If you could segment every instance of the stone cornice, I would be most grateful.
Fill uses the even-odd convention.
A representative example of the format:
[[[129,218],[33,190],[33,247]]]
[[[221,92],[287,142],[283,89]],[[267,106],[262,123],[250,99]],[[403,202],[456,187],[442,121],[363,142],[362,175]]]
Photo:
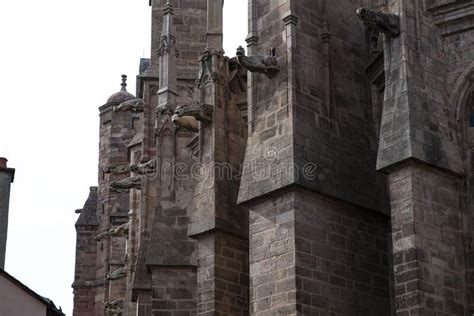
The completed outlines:
[[[455,34],[469,30],[474,28],[474,3],[470,2],[472,3],[458,4],[454,3],[440,6],[434,6],[428,9],[433,15],[433,20],[435,24],[440,28],[443,36],[448,36],[452,34]]]

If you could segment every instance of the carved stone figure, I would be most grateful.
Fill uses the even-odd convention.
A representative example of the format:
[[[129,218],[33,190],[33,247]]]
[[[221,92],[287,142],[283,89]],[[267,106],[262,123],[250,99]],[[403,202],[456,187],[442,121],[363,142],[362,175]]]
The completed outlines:
[[[103,167],[103,172],[107,174],[112,174],[117,175],[128,174],[130,171],[130,166],[126,164],[121,164],[119,165],[111,165]]]
[[[114,188],[110,187],[110,191],[114,193],[120,194],[123,193],[128,193],[129,191],[129,189],[124,189]]]
[[[156,164],[155,160],[150,160],[150,161],[140,164],[134,164],[130,166],[130,168],[132,172],[140,175],[144,175],[154,173],[156,169]]]
[[[235,57],[229,60],[230,75],[229,76],[229,88],[231,92],[238,95],[247,91],[247,70],[240,65],[238,59]]]
[[[189,130],[194,132],[198,132],[199,128],[199,126],[198,122],[195,118],[191,116],[187,116],[181,117],[176,114],[172,116],[172,122],[177,126],[188,129]]]
[[[157,114],[163,115],[168,114],[168,115],[172,115],[174,111],[172,106],[171,105],[167,103],[168,104],[164,104],[157,106],[156,110]]]
[[[98,241],[106,240],[110,238],[111,237],[110,234],[110,229],[107,229],[106,231],[96,236],[95,240]]]
[[[390,14],[386,14],[378,11],[365,8],[359,8],[356,13],[360,20],[369,28],[392,37],[396,37],[400,34],[399,17],[396,15]]]
[[[115,270],[106,276],[106,279],[109,280],[117,280],[127,276],[127,269],[126,267],[122,267]]]
[[[130,226],[130,222],[126,222],[126,223],[110,229],[109,231],[109,235],[112,237],[128,237],[128,234]]]
[[[198,102],[196,103],[191,105],[183,106],[178,106],[175,111],[175,115],[178,115],[179,117],[190,116],[194,117],[197,121],[209,123],[212,121],[212,115],[213,109],[212,105],[204,104]]]
[[[241,46],[239,46],[236,53],[239,64],[244,68],[251,72],[261,73],[266,75],[268,78],[272,78],[276,76],[280,69],[277,62],[277,57],[268,55],[262,56],[261,55],[247,56],[245,54],[245,49]]]
[[[130,229],[130,224],[131,223],[127,222],[123,224],[115,227],[113,227],[108,229],[102,233],[96,236],[96,241],[100,241],[109,239],[112,237],[128,237],[129,227]]]
[[[114,107],[113,110],[115,112],[125,112],[129,111],[137,113],[142,113],[144,110],[144,105],[145,107],[144,100],[142,99],[134,99],[122,103],[119,105]]]
[[[118,300],[113,300],[115,301],[105,303],[106,311],[106,315],[111,316],[120,316],[122,315],[123,303],[123,299],[116,299]]]
[[[119,189],[123,190],[134,189],[140,190],[141,188],[141,177],[139,176],[133,176],[135,177],[130,177],[120,180],[111,182],[110,187],[113,189]]]
[[[174,124],[188,129],[194,131],[198,131],[198,121],[208,124],[212,121],[212,117],[213,107],[209,105],[198,102],[192,105],[184,106],[178,106],[172,118]]]

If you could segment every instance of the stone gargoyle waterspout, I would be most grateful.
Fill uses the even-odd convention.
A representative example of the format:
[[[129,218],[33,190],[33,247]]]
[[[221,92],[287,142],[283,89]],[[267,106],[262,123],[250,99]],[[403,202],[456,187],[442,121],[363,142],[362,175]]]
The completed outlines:
[[[268,78],[272,78],[276,76],[280,70],[277,60],[276,56],[267,55],[263,56],[262,55],[246,56],[245,53],[245,49],[241,46],[239,46],[236,53],[238,62],[241,66],[251,72],[253,72],[265,74]]]
[[[198,103],[192,105],[182,106],[178,106],[175,111],[175,113],[172,117],[172,121],[175,125],[186,128],[192,131],[198,131],[198,122],[201,122],[205,124],[212,122],[212,117],[213,107],[207,104],[203,104],[198,102]]]
[[[113,301],[105,303],[106,311],[106,315],[109,316],[121,316],[124,303],[124,300],[122,299],[117,299]]]
[[[387,36],[396,37],[400,34],[400,25],[399,16],[392,14],[388,14],[378,11],[366,8],[359,8],[356,13],[359,18],[368,28],[387,35]]]
[[[123,268],[119,268],[110,273],[106,276],[106,280],[117,280],[127,276],[127,268],[125,267],[121,267]]]
[[[141,186],[142,182],[140,176],[132,176],[134,177],[129,177],[121,180],[115,181],[110,182],[110,186],[112,189],[125,190],[134,189],[141,190]]]
[[[151,160],[145,163],[132,164],[130,167],[130,169],[133,173],[141,175],[145,175],[154,173],[156,170],[156,164],[155,160]]]
[[[120,175],[124,174],[128,174],[130,172],[130,168],[129,165],[125,164],[119,164],[115,165],[109,165],[102,167],[103,172],[107,174]]]
[[[112,237],[123,237],[127,238],[130,226],[129,222],[124,223],[124,224],[114,227],[108,229],[102,233],[96,236],[96,241],[100,241],[109,239]]]
[[[140,113],[144,111],[144,108],[145,104],[143,99],[134,99],[132,100],[126,101],[122,103],[117,106],[113,107],[113,111],[117,113],[118,112],[125,112],[129,111],[137,113]]]
[[[123,224],[113,228],[109,230],[111,238],[112,237],[128,237],[128,235],[130,227],[130,222],[127,222]]]

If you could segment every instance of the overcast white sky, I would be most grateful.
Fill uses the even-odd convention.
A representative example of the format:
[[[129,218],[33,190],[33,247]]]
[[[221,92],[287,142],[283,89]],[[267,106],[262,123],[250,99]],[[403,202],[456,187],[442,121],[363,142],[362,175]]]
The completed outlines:
[[[0,1],[0,156],[7,157],[9,166],[16,169],[15,181],[12,186],[6,265],[6,270],[39,294],[50,298],[68,314],[72,315],[72,283],[74,278],[76,209],[81,208],[88,194],[89,186],[97,184],[98,142],[98,107],[104,104],[108,96],[120,89],[120,77],[122,73],[129,75],[129,92],[135,93],[135,77],[140,57],[150,57],[150,8],[147,0],[42,0]],[[247,33],[247,0],[227,0],[225,4],[224,47],[228,56],[233,56],[237,46],[245,44],[244,40]]]

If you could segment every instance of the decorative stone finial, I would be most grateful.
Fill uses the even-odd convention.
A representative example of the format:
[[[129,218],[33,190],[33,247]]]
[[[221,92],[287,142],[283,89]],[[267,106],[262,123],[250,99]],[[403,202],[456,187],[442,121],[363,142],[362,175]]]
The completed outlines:
[[[126,90],[127,82],[126,84],[127,79],[127,75],[122,74],[124,75],[120,76],[122,77],[122,81],[121,86],[122,86],[121,91],[128,91]]]

